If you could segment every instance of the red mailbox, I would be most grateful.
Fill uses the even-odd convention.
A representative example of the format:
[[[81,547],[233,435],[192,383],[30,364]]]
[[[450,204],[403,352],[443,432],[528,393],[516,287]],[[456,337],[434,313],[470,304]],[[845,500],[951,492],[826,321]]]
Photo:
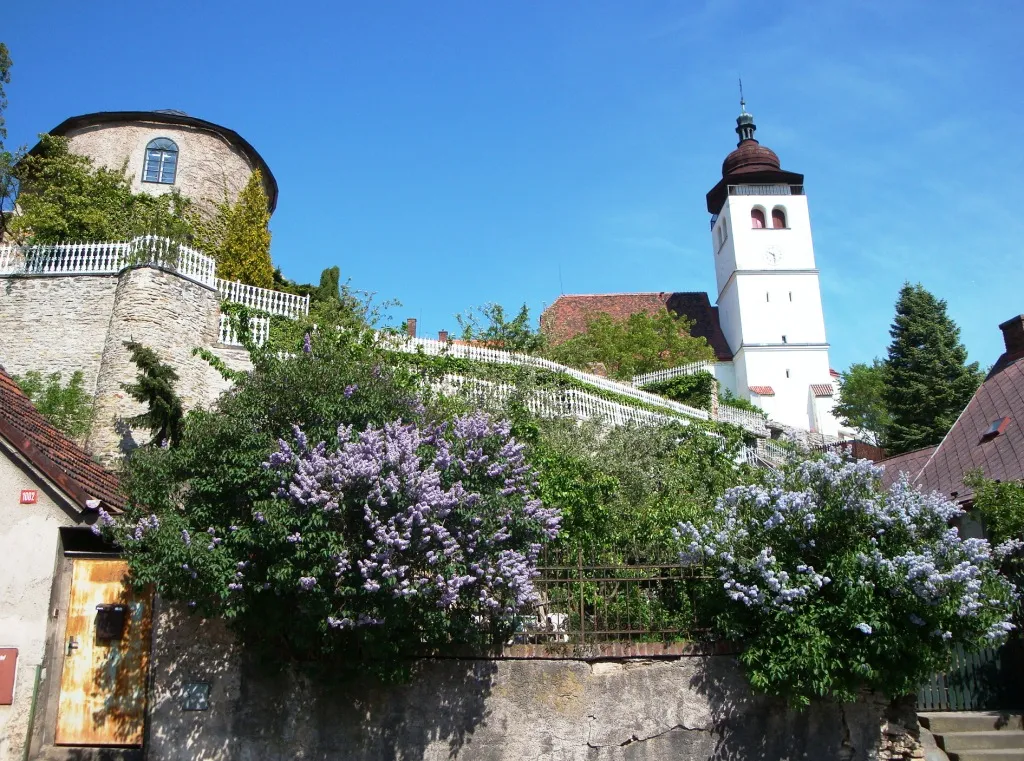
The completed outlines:
[[[18,652],[18,648],[0,648],[0,705],[9,705],[13,704],[14,693]]]

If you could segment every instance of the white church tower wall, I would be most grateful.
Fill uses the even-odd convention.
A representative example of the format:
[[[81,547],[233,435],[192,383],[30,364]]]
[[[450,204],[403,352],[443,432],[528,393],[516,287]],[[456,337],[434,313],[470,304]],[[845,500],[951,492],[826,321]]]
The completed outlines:
[[[720,325],[733,354],[734,395],[754,402],[781,424],[838,436],[840,427],[831,412],[833,394],[818,272],[814,253],[809,212],[802,175],[782,170],[777,155],[754,139],[753,117],[744,110],[737,121],[740,143],[724,162],[722,179],[708,194],[708,210],[714,215],[711,232],[715,261]]]

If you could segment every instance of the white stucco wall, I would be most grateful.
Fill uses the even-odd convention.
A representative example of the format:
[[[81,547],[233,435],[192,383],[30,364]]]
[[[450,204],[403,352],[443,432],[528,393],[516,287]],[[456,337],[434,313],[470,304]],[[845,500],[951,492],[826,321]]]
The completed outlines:
[[[27,731],[36,667],[43,662],[51,587],[61,526],[75,525],[75,520],[51,498],[38,481],[10,458],[5,444],[0,443],[0,585],[0,647],[16,647],[19,651],[14,705],[0,707],[0,761],[21,761]],[[38,490],[38,504],[19,505],[21,489]]]
[[[828,352],[826,348],[810,348],[746,347],[737,355],[736,364],[744,367],[748,386],[753,385],[771,386],[775,393],[771,400],[771,409],[766,409],[772,419],[789,426],[810,430],[817,430],[810,402],[810,385],[830,383]],[[834,434],[838,431],[820,431]],[[751,398],[748,391],[746,398]]]
[[[71,151],[92,159],[95,164],[118,170],[127,164],[126,171],[131,180],[133,191],[159,195],[174,189],[204,206],[222,201],[226,192],[230,200],[234,202],[255,167],[241,151],[219,135],[192,127],[142,122],[120,122],[82,128],[68,132]],[[174,141],[179,149],[176,176],[174,185],[142,182],[142,176],[146,147],[149,142],[162,137]]]

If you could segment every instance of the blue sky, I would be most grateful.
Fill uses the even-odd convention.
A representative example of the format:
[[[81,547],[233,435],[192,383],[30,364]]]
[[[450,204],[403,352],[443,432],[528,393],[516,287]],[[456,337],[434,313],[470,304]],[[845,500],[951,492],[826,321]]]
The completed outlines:
[[[741,75],[761,141],[779,153],[784,168],[805,173],[834,368],[884,354],[897,291],[904,280],[919,281],[948,302],[972,358],[988,366],[1002,350],[998,323],[1024,311],[1021,268],[1024,101],[1022,97],[1024,5],[1017,0],[955,3],[942,0],[755,3],[739,0],[697,2],[468,0],[308,3],[96,3],[13,0],[0,15],[0,35],[15,60],[8,109],[9,144],[27,143],[68,116],[100,110],[175,108],[238,130],[264,155],[280,184],[280,202],[272,223],[274,260],[290,278],[315,282],[322,268],[336,264],[353,285],[402,302],[393,317],[417,316],[422,335],[457,326],[453,314],[490,300],[538,312],[561,293],[715,289],[705,194],[720,176],[721,161],[735,145],[736,79]]]

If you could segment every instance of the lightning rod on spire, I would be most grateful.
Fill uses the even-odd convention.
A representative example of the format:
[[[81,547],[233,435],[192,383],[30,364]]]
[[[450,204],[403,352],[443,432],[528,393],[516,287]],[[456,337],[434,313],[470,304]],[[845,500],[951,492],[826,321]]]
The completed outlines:
[[[745,102],[743,93],[742,80],[740,77],[739,80],[740,102],[741,108],[741,112],[745,114]]]

